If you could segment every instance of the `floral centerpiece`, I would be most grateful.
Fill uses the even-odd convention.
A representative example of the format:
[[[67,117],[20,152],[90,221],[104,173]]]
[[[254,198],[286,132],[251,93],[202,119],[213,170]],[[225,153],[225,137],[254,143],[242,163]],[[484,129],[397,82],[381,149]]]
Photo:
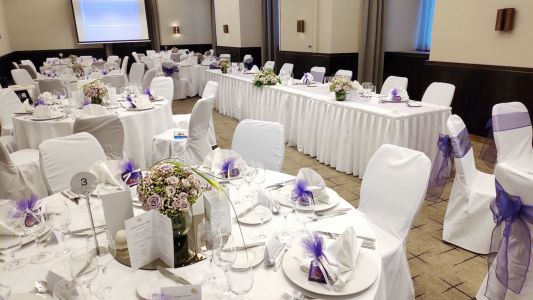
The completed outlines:
[[[77,59],[79,58],[75,55],[69,55],[68,58],[70,60],[71,64],[77,64]]]
[[[329,88],[330,92],[335,92],[336,100],[339,101],[344,101],[346,98],[346,94],[351,91],[355,89],[356,89],[356,87],[353,82],[349,79],[343,76],[335,76],[330,83]]]
[[[219,62],[219,66],[222,71],[222,73],[227,73],[228,70],[230,66],[230,62],[226,60],[222,60]]]
[[[275,85],[281,83],[280,77],[273,72],[275,71],[271,70],[267,69],[268,70],[263,70],[258,73],[254,75],[252,83],[257,87],[260,87],[266,85]]]
[[[141,203],[144,210],[157,210],[171,219],[174,235],[174,249],[175,267],[183,264],[189,257],[187,240],[187,236],[192,220],[191,207],[199,198],[203,192],[211,189],[211,185],[217,187],[218,185],[211,180],[210,181],[190,167],[182,163],[174,161],[164,161],[154,165],[139,181],[137,192]],[[208,180],[208,184],[201,181],[201,178]]]
[[[99,79],[97,79],[83,86],[83,92],[86,99],[90,99],[91,103],[94,104],[102,104],[104,98],[107,94],[107,90],[103,81]]]

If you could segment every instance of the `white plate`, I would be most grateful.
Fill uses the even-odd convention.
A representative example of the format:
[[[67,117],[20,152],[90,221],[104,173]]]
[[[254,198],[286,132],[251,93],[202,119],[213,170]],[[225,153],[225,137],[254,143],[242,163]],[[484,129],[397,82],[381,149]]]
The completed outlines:
[[[14,245],[16,243],[16,239],[14,236],[6,235],[2,235],[0,239],[0,246]],[[22,245],[24,245],[30,243],[34,241],[34,239],[32,236],[28,235],[24,235],[23,237],[22,235]],[[47,229],[46,231],[41,234],[41,236],[48,234],[50,231],[50,229]]]
[[[272,211],[267,208],[263,206],[258,206],[253,209],[253,210],[249,212],[245,215],[239,218],[239,222],[243,224],[252,225],[257,225],[261,224],[261,219],[257,216],[256,212],[258,212],[263,211],[265,215],[263,222],[264,223],[268,222],[272,217]]]
[[[160,96],[156,97],[152,102],[154,102],[165,101],[166,99],[162,97],[158,97]]]
[[[10,295],[9,300],[40,300],[47,299],[36,294],[26,293],[18,293]]]
[[[219,180],[226,181],[240,179],[242,179],[242,176],[240,175],[233,177],[228,178],[214,173],[211,169],[204,166],[197,167],[198,171],[205,173],[210,176]]]
[[[238,251],[236,254],[236,259],[234,263],[230,268],[238,270],[240,269],[244,269],[248,267],[254,267],[262,263],[264,259],[265,246],[257,246],[259,247],[254,247],[247,250],[249,264],[246,263],[246,251]]]
[[[409,101],[407,105],[410,107],[421,107],[423,106],[422,102],[418,101]]]
[[[314,282],[308,280],[308,274],[303,272],[300,268],[300,262],[301,250],[297,247],[292,247],[286,254],[282,264],[284,272],[291,282],[306,290],[320,295],[335,296],[345,296],[354,294],[362,291],[368,288],[376,280],[378,273],[378,269],[373,257],[363,249],[358,256],[356,266],[351,279],[341,291],[337,292],[333,290],[329,290],[325,284]]]
[[[137,294],[143,299],[152,300],[152,294],[160,294],[161,288],[164,287],[171,287],[178,286],[181,285],[165,277],[158,272],[152,272],[151,277],[144,280],[137,286]]]
[[[335,191],[329,188],[325,188],[329,196],[329,203],[325,203],[318,201],[315,202],[315,211],[320,212],[328,210],[336,206],[339,202],[341,198]],[[283,187],[278,190],[277,197],[278,201],[282,204],[288,206],[292,206],[291,200],[293,188],[294,188],[294,184],[290,184]]]
[[[151,106],[153,107],[143,108],[144,109],[136,108],[127,108],[128,111],[144,111],[149,110],[155,108],[155,106]]]
[[[42,118],[34,116],[33,115],[30,119],[34,121],[40,121],[53,120],[61,118],[65,116],[66,115],[62,113],[57,115],[56,115],[52,117],[46,117]]]

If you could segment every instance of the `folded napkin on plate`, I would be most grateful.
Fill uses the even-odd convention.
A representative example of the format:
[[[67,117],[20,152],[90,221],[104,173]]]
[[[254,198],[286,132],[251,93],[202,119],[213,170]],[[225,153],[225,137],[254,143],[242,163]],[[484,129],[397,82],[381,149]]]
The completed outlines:
[[[223,173],[231,172],[234,168],[238,170],[239,169],[246,165],[244,161],[241,156],[237,153],[231,150],[225,149],[217,148],[211,151],[205,158],[203,162],[202,166],[211,170],[214,174],[218,172],[222,174],[215,174],[225,177],[228,175],[223,175]],[[232,172],[232,176],[238,176],[238,174],[234,175]]]
[[[54,113],[47,105],[39,105],[35,107],[34,111],[33,116],[37,118],[50,118],[56,115]]]
[[[408,94],[406,90],[402,88],[393,88],[389,93],[388,98],[391,100],[399,102],[402,101],[408,100],[409,98]]]
[[[117,186],[121,186],[122,184],[119,178],[118,170],[109,164],[105,161],[97,161],[89,168],[89,172],[96,176],[97,182],[102,183],[109,184]]]
[[[139,109],[145,109],[152,108],[153,106],[153,105],[149,99],[150,98],[146,95],[141,95],[137,97],[135,97],[132,101],[132,102],[138,110]]]
[[[315,201],[319,201],[325,203],[329,203],[330,200],[329,197],[324,179],[315,171],[309,168],[302,168],[298,173],[295,184],[294,191],[295,197],[301,196],[304,194],[311,193]]]
[[[309,84],[313,82],[314,78],[312,74],[308,72],[306,72],[301,79],[302,83],[307,84]]]
[[[254,74],[259,72],[260,71],[257,65],[253,65],[253,66],[248,72],[248,73],[252,73]]]
[[[33,106],[29,103],[29,100],[23,100],[25,101],[21,104],[20,111],[21,112],[33,112],[34,110]]]
[[[14,231],[11,227],[7,225],[1,220],[0,221],[0,236],[5,235],[17,235],[16,231]]]
[[[107,114],[108,114],[108,112],[106,108],[98,104],[86,104],[81,111],[81,115],[90,116],[101,116]]]

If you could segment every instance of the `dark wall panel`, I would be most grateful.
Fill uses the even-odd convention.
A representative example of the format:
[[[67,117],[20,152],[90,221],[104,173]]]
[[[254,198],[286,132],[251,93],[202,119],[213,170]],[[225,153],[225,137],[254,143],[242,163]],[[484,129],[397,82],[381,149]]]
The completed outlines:
[[[179,49],[187,49],[191,51],[198,52],[202,53],[202,54],[209,50],[213,48],[211,44],[184,44],[182,45],[161,45],[161,50],[165,50],[165,49],[169,50],[173,47],[175,47]]]
[[[357,73],[358,53],[329,54],[321,53],[293,52],[294,51],[276,51],[276,71],[278,71],[284,63],[291,63],[295,65],[293,71],[295,78],[301,77],[305,72],[309,72],[310,69],[315,66],[319,66],[326,67],[326,76],[332,76],[338,69],[352,70],[353,74],[354,74],[352,79],[355,79]]]
[[[236,47],[216,46],[216,55],[225,54],[231,54],[231,60],[235,62],[241,62],[246,54],[252,55],[255,64],[259,67],[261,67],[261,47],[241,47],[243,48]]]

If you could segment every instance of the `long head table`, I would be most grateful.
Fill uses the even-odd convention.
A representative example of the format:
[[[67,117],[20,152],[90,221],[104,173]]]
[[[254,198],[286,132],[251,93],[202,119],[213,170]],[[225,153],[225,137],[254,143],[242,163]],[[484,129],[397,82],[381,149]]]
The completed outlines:
[[[214,81],[219,83],[215,107],[222,114],[239,119],[253,119],[278,122],[284,126],[285,141],[290,146],[296,146],[298,150],[313,157],[317,157],[319,161],[340,171],[362,177],[371,156],[383,143],[406,147],[423,152],[432,160],[436,155],[438,134],[444,132],[447,118],[451,115],[451,108],[425,103],[420,107],[409,107],[403,103],[356,102],[352,101],[335,101],[334,96],[325,85],[310,87],[302,85],[256,87],[252,85],[252,74],[222,74],[216,71],[206,70],[206,81]]]

